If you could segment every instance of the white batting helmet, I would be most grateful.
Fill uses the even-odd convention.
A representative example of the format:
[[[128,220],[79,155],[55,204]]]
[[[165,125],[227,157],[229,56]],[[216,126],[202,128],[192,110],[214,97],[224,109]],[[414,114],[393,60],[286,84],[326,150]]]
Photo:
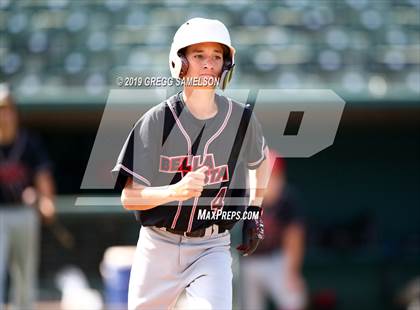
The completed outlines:
[[[224,89],[230,80],[231,80],[234,66],[234,60],[235,50],[232,46],[230,36],[228,30],[224,24],[218,20],[214,19],[196,18],[192,18],[180,26],[174,36],[169,56],[169,65],[172,77],[175,78],[182,78],[186,73],[188,69],[188,61],[180,52],[181,49],[194,44],[206,42],[214,42],[219,43],[227,47],[229,51],[228,55],[224,55],[224,62],[219,86]]]

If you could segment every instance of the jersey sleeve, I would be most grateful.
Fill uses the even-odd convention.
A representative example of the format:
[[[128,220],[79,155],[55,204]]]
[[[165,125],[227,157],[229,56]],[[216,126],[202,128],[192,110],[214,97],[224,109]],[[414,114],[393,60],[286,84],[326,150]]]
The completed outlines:
[[[150,114],[146,113],[134,126],[130,132],[123,146],[119,155],[115,166],[112,170],[112,174],[116,183],[116,189],[122,190],[124,187],[128,177],[132,177],[136,183],[146,186],[152,186],[157,170],[158,144],[157,133],[159,132],[156,119]]]
[[[243,152],[244,159],[246,164],[249,169],[257,169],[260,165],[266,158],[266,150],[267,146],[260,123],[254,113],[252,113],[248,126],[245,137]]]
[[[280,222],[282,226],[287,226],[295,223],[299,223],[303,224],[305,222],[304,217],[303,203],[302,199],[297,191],[289,186],[286,186],[281,196],[282,196],[278,204],[277,212],[276,216],[278,221]]]

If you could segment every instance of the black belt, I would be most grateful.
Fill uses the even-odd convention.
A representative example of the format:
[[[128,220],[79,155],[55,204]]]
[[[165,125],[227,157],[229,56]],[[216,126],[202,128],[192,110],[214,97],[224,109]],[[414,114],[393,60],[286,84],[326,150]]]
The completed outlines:
[[[206,231],[209,227],[205,228],[202,228],[194,231],[188,232],[176,230],[169,228],[165,228],[165,230],[174,234],[175,234],[188,237],[204,237],[206,233]],[[226,231],[228,229],[222,226],[218,225],[218,233],[222,233]]]

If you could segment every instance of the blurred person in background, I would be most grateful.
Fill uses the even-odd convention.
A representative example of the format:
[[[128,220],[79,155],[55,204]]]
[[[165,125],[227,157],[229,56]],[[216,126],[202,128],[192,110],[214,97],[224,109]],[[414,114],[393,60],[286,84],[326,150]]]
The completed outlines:
[[[45,223],[51,223],[55,218],[54,194],[55,188],[51,170],[51,164],[43,147],[38,137],[19,127],[19,115],[8,85],[0,83],[0,310],[5,305],[6,285],[6,275],[10,269],[11,287],[10,302],[15,309],[33,309],[36,298],[39,243],[39,226],[38,211]]]
[[[243,300],[242,308],[251,310],[264,309],[266,302],[266,297],[270,297],[277,309],[286,310],[297,310],[304,309],[307,300],[305,284],[301,272],[304,250],[304,238],[305,230],[300,200],[295,190],[287,183],[285,169],[285,161],[275,152],[270,150],[269,160],[272,170],[270,180],[262,206],[264,211],[263,216],[265,231],[265,238],[251,257],[245,257],[241,262],[242,290]]]

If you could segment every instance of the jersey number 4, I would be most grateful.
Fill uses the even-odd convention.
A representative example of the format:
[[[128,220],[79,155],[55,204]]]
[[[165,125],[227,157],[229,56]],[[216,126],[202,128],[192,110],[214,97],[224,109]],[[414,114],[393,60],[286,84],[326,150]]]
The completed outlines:
[[[211,210],[214,211],[219,210],[217,209],[222,209],[224,205],[224,201],[227,189],[226,185],[225,187],[220,188],[219,192],[217,194],[213,200],[211,202]]]

